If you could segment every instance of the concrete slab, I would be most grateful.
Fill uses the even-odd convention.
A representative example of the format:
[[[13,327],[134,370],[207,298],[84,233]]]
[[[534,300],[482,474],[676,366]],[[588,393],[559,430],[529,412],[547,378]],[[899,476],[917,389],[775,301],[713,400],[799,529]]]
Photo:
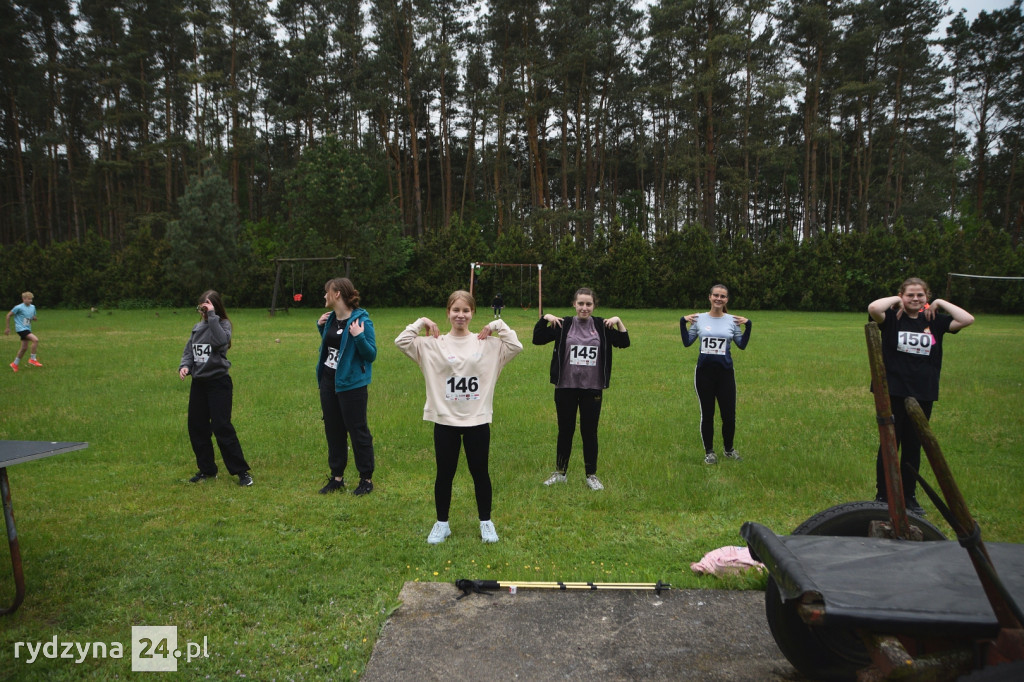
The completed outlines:
[[[551,680],[555,679],[748,681],[759,682],[801,679],[776,646],[764,617],[764,593],[715,590],[621,591],[571,591],[520,589],[515,595],[502,591],[456,599],[461,593],[452,583],[406,583],[400,594],[402,605],[386,622],[362,679],[368,682],[403,680]]]

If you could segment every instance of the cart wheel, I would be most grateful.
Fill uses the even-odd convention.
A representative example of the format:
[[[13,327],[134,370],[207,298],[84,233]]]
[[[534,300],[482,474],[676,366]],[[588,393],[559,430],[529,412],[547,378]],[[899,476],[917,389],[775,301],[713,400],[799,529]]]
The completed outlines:
[[[766,615],[770,630],[781,651],[800,673],[812,679],[833,680],[855,680],[858,671],[870,665],[871,661],[863,642],[851,629],[809,626],[799,617],[796,600],[784,603],[774,578],[769,577],[765,595]],[[889,519],[887,504],[864,501],[841,504],[813,515],[793,531],[793,535],[826,535],[844,537],[867,537],[870,522]],[[926,541],[938,541],[947,539],[937,527],[918,516],[908,513],[909,521],[920,528]]]
[[[802,523],[793,531],[792,535],[823,535],[845,537],[867,537],[870,522],[889,520],[888,508],[886,503],[870,501],[844,503],[817,513]],[[923,518],[907,511],[909,521],[920,528],[925,541],[947,540],[941,530]]]
[[[815,680],[856,680],[857,671],[871,664],[871,662],[863,643],[852,630],[809,626],[799,617],[796,600],[784,603],[775,579],[769,576],[765,593],[765,610],[769,628],[779,648],[785,656],[802,675]]]

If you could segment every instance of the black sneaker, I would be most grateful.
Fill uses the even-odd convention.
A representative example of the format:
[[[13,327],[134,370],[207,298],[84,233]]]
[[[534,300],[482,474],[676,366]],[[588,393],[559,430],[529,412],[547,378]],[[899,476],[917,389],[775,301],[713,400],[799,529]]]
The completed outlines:
[[[922,508],[918,502],[915,497],[909,497],[906,502],[906,507],[907,511],[916,515],[922,517],[926,515],[926,511]]]
[[[243,472],[238,475],[238,482],[239,486],[245,487],[252,486],[254,482],[249,472]]]
[[[208,475],[200,471],[190,478],[189,481],[191,483],[197,483],[201,482],[205,480],[215,479],[217,474]]]
[[[353,495],[358,495],[356,496],[364,495],[370,493],[373,489],[373,485],[370,479],[360,479],[360,482],[356,489],[353,491]]]
[[[887,504],[887,500],[886,496],[880,493],[875,495],[877,496],[874,498],[874,502],[879,503]]]
[[[319,490],[319,494],[329,494],[345,487],[344,479],[338,480],[332,476],[328,476],[328,481],[326,485]]]

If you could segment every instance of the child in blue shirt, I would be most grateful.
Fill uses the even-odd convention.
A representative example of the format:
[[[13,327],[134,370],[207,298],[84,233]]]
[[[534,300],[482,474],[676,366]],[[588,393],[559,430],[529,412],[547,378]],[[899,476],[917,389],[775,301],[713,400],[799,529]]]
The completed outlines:
[[[10,319],[13,315],[15,322],[15,330],[21,339],[21,345],[15,359],[10,365],[14,372],[18,372],[20,362],[31,342],[31,351],[28,364],[38,367],[42,367],[36,356],[39,339],[31,330],[31,322],[37,319],[36,308],[33,304],[34,296],[32,292],[27,291],[22,293],[22,303],[14,307],[6,316],[5,335],[10,335]]]

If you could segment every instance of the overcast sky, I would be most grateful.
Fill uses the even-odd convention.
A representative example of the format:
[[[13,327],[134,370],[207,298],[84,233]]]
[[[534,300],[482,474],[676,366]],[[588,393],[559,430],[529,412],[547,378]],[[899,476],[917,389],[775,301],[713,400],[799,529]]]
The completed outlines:
[[[972,20],[981,10],[988,11],[1007,8],[1013,4],[1012,0],[950,0],[949,7],[955,15],[961,9],[965,9],[968,21]]]

